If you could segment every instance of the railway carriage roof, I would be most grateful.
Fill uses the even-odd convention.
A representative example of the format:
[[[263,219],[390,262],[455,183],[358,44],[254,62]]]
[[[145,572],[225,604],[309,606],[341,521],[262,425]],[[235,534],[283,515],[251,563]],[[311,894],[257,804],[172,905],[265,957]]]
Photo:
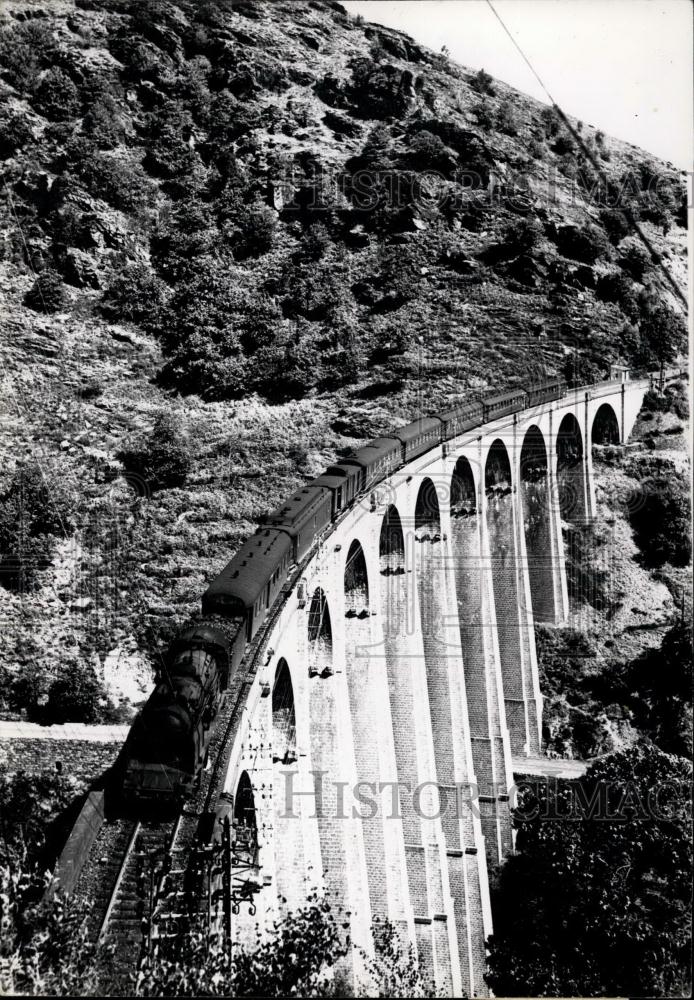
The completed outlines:
[[[515,388],[515,389],[504,391],[506,392],[486,396],[484,400],[487,404],[512,400],[524,395],[525,395],[526,390],[522,388]]]
[[[340,464],[349,463],[367,466],[382,458],[387,458],[400,449],[400,444],[397,439],[390,437],[382,437],[370,442],[366,445],[356,450],[341,460]]]
[[[232,559],[209,585],[204,596],[204,601],[219,596],[239,599],[247,609],[252,607],[264,589],[275,570],[286,559],[290,558],[292,543],[288,534],[272,528],[261,529],[247,540]]]
[[[430,431],[437,430],[441,427],[441,420],[437,417],[428,417],[426,418],[420,418],[405,426],[397,429],[394,434],[401,442],[407,442],[417,437]]]
[[[262,521],[267,524],[291,526],[298,524],[326,502],[330,496],[328,489],[322,485],[318,486],[309,484],[297,491],[282,505],[263,517]]]
[[[344,486],[345,482],[344,477],[331,474],[327,472],[313,480],[310,485],[314,487],[326,488],[327,490],[337,489]]]
[[[482,414],[482,401],[476,397],[466,400],[454,407],[438,414],[439,419],[445,422],[455,418],[457,415],[466,415],[477,412]]]

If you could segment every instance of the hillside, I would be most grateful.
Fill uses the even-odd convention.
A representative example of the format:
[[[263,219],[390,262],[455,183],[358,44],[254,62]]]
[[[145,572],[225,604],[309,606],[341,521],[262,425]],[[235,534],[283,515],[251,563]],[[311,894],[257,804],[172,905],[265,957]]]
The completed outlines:
[[[631,232],[622,208],[636,215],[676,285],[686,284],[683,180],[672,167],[583,123],[571,123],[602,167],[600,178],[557,113],[476,71],[465,69],[392,30],[361,23],[330,2],[54,0],[4,4],[0,14],[1,308],[0,509],[5,715],[39,714],[51,684],[62,677],[104,677],[99,717],[110,721],[144,696],[156,650],[197,604],[201,591],[255,525],[258,515],[360,441],[469,391],[558,372],[579,383],[606,374],[612,360],[647,368],[655,364],[650,318],[660,310],[679,336],[682,309]]]

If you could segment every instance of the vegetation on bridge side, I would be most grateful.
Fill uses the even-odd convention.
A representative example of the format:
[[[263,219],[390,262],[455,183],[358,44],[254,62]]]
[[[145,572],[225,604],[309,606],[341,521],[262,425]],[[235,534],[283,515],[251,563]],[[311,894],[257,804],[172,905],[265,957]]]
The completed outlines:
[[[585,759],[628,746],[642,735],[653,739],[664,751],[692,757],[691,661],[692,657],[691,611],[692,605],[687,385],[680,380],[663,395],[648,392],[628,447],[608,446],[594,448],[593,455],[599,517],[589,526],[565,526],[568,557],[567,570],[571,611],[567,627],[535,626],[541,689],[545,698],[543,715],[545,748],[551,753]]]
[[[517,852],[503,866],[494,894],[494,935],[490,942],[489,984],[498,996],[687,996],[691,994],[691,763],[644,743],[594,763],[581,780],[528,781],[516,812]]]

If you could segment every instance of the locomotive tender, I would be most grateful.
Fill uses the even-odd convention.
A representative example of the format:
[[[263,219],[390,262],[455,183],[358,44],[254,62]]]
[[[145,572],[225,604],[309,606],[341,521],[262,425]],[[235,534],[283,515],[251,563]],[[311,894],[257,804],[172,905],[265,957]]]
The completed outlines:
[[[190,794],[204,766],[211,731],[224,690],[241,663],[247,646],[255,637],[295,567],[302,562],[324,530],[361,495],[405,464],[443,442],[486,423],[565,396],[568,389],[564,380],[556,377],[530,386],[479,397],[469,397],[456,407],[427,418],[421,418],[354,451],[299,490],[275,510],[261,517],[259,527],[206,589],[202,599],[203,619],[184,628],[169,648],[152,694],[133,724],[124,749],[123,795],[127,802],[179,802]]]

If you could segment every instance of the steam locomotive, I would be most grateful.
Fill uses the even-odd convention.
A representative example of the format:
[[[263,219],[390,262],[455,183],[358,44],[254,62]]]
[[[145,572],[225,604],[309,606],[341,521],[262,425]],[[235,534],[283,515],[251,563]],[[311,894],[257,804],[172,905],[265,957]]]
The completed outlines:
[[[355,500],[405,464],[444,441],[489,422],[565,396],[568,388],[562,379],[556,378],[532,385],[482,397],[470,397],[456,407],[433,416],[421,418],[354,451],[289,497],[279,508],[262,517],[260,525],[208,587],[202,598],[202,619],[185,627],[169,648],[151,696],[132,727],[124,749],[123,795],[129,802],[180,801],[190,795],[203,768],[213,724],[230,677],[238,670],[248,643],[254,639],[291,572],[310,551],[317,537]]]

